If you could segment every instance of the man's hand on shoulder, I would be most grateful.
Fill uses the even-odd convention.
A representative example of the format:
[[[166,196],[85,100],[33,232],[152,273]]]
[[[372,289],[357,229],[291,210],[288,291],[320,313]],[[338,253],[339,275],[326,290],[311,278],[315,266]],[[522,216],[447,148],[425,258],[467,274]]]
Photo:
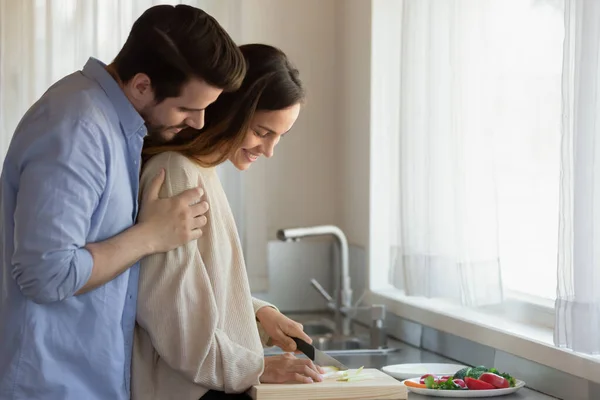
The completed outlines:
[[[201,237],[203,228],[207,222],[206,214],[209,208],[208,203],[201,200],[204,193],[203,188],[196,188],[187,190],[174,197],[161,199],[159,195],[160,189],[165,180],[165,172],[163,168],[153,180],[145,192],[142,199],[138,219],[138,228],[143,229],[149,240],[149,245],[152,253],[166,252],[188,243]]]

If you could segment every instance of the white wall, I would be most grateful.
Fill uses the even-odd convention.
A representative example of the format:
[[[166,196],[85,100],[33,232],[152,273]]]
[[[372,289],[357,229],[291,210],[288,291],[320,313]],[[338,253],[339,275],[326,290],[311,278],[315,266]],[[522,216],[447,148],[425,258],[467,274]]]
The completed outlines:
[[[287,276],[291,273],[283,271],[285,262],[267,266],[267,260],[275,260],[264,245],[267,240],[273,239],[277,229],[284,227],[330,224],[339,225],[346,233],[351,244],[367,249],[369,242],[369,151],[371,64],[371,0],[315,0],[293,1],[269,0],[240,0],[239,21],[232,33],[242,43],[263,42],[275,45],[283,49],[297,65],[308,90],[308,102],[293,130],[279,145],[272,160],[261,160],[244,175],[246,214],[246,252],[251,286],[255,292],[270,291],[269,270],[278,269]],[[357,259],[357,276],[360,282],[367,279],[364,251]],[[316,276],[317,271],[303,271],[310,276]],[[315,260],[314,266],[321,265],[323,260]],[[299,265],[291,268],[306,268]]]
[[[296,64],[308,89],[308,102],[293,130],[280,144],[273,159],[259,164],[244,176],[249,186],[264,188],[268,237],[273,238],[277,229],[283,227],[333,223],[342,226],[351,243],[364,247],[368,244],[368,198],[370,71],[370,30],[371,0],[315,0],[293,1],[269,0],[245,0],[239,3],[242,8],[240,25],[238,34],[242,43],[263,42],[278,46],[284,50]],[[252,201],[261,201],[253,196]]]
[[[335,105],[337,100],[335,61],[335,34],[336,0],[314,0],[292,1],[270,0],[245,0],[239,2],[242,8],[240,33],[241,43],[262,42],[277,46],[284,50],[297,66],[308,90],[308,101],[292,131],[279,144],[272,159],[257,165],[248,171],[245,179],[249,185],[264,187],[264,200],[266,204],[267,236],[274,239],[277,228],[328,223],[339,223],[336,211],[338,200],[338,171],[339,160],[338,125],[336,121]]]
[[[338,76],[337,87],[337,111],[340,166],[338,170],[339,188],[339,216],[340,226],[346,234],[350,243],[367,249],[369,240],[369,156],[371,60],[371,0],[338,0],[337,9],[336,39],[337,59],[336,68]]]
[[[337,90],[338,76],[336,69],[337,40],[336,31],[336,14],[338,10],[338,0],[239,0],[235,3],[238,8],[232,11],[237,17],[237,24],[230,18],[224,25],[240,44],[258,42],[274,45],[281,48],[297,66],[308,91],[307,102],[294,128],[278,145],[271,160],[260,159],[243,177],[244,188],[245,220],[244,239],[248,271],[252,289],[256,292],[268,291],[273,280],[269,277],[269,260],[273,258],[268,253],[267,241],[275,239],[276,230],[287,227],[331,224],[340,225],[341,214],[338,210],[341,196],[340,167],[340,150],[337,105],[340,96]]]

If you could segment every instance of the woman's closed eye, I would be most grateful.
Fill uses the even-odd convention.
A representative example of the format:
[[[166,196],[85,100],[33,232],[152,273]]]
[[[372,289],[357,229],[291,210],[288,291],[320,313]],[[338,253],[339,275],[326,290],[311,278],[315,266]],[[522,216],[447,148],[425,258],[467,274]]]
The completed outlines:
[[[263,132],[257,130],[253,130],[254,134],[259,137],[262,138],[266,138],[269,134],[270,132],[267,131]]]

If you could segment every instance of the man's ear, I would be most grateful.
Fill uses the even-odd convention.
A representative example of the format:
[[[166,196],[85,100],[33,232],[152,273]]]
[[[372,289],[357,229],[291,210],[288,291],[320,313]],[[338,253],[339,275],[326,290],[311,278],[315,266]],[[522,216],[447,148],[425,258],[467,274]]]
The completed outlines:
[[[154,95],[152,87],[150,78],[146,74],[142,73],[138,73],[129,81],[127,85],[129,90],[129,94],[135,99],[137,103],[147,104],[151,103],[154,99]]]

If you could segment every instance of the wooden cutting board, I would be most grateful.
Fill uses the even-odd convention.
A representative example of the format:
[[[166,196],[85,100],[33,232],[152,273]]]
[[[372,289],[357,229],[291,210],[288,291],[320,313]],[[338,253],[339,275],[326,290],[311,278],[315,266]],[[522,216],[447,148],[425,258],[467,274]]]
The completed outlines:
[[[376,369],[364,369],[363,372],[371,374],[373,378],[368,380],[353,382],[338,382],[335,377],[317,383],[309,384],[265,384],[257,385],[250,389],[249,393],[254,400],[355,400],[362,399],[366,400],[391,399],[407,400],[408,396],[406,387],[399,381],[392,377]]]

